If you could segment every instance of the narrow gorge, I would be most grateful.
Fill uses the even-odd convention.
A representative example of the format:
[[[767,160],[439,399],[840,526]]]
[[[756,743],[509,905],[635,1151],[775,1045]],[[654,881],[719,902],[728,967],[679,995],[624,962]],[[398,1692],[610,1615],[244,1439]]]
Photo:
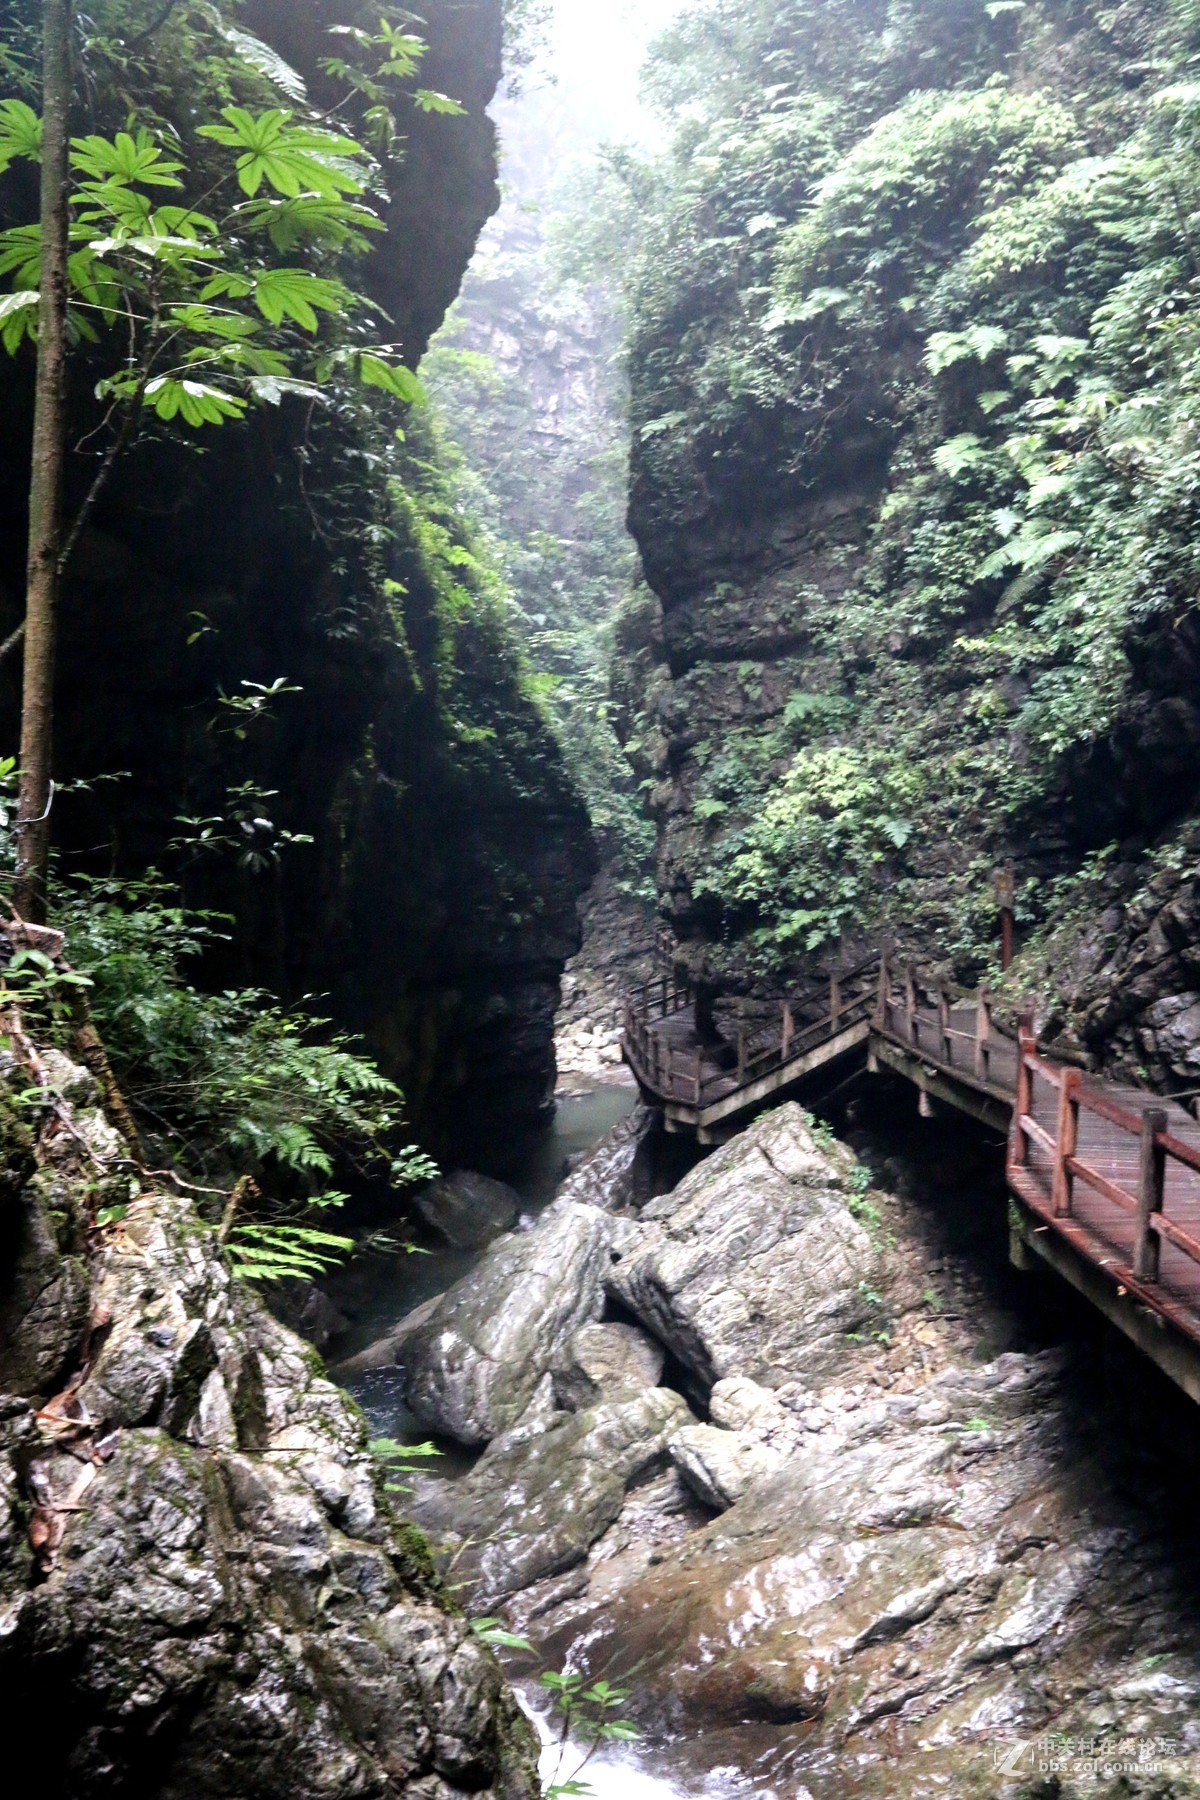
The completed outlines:
[[[48,1800],[940,1800],[1186,1800],[1200,1789],[1200,575],[1195,560],[1200,372],[1200,12],[1192,0],[499,0],[95,0],[0,0],[0,1654],[0,1721]]]

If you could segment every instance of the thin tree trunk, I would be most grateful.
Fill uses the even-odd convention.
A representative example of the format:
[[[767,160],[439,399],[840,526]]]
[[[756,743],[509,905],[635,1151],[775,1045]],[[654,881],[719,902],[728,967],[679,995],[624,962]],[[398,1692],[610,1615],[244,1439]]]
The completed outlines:
[[[66,344],[72,0],[45,0],[43,67],[43,156],[41,178],[41,273],[35,409],[31,466],[19,798],[17,827],[18,857],[15,904],[22,916],[35,923],[45,919],[52,788],[53,694],[61,545],[66,418]]]

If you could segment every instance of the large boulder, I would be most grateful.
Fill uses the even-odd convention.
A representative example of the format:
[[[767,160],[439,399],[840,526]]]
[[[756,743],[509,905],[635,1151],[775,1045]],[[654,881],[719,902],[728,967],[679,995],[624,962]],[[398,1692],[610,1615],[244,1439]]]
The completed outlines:
[[[553,1206],[530,1232],[508,1235],[493,1244],[476,1269],[447,1292],[402,1346],[408,1403],[427,1429],[471,1447],[483,1446],[519,1420],[546,1373],[564,1361],[569,1343],[580,1326],[599,1318],[604,1305],[604,1282],[612,1261],[612,1226],[604,1214],[592,1207],[571,1203]]]
[[[533,1417],[494,1441],[472,1472],[458,1484],[428,1483],[416,1510],[423,1525],[450,1529],[464,1547],[455,1558],[455,1574],[466,1582],[472,1606],[485,1609],[538,1580],[561,1573],[584,1561],[589,1549],[617,1519],[630,1487],[666,1465],[669,1442],[691,1418],[686,1402],[674,1391],[655,1388],[626,1394],[579,1413],[551,1412],[536,1405]]]
[[[416,1198],[416,1208],[424,1222],[453,1248],[466,1250],[485,1247],[497,1237],[516,1226],[521,1212],[521,1199],[515,1190],[506,1184],[474,1172],[461,1170],[428,1185]]]
[[[768,1385],[833,1369],[845,1347],[846,1336],[868,1323],[880,1261],[878,1248],[849,1208],[851,1160],[819,1150],[801,1108],[790,1103],[765,1116],[685,1178],[671,1194],[651,1203],[642,1213],[643,1227],[609,1277],[609,1292],[678,1358],[704,1393],[726,1375],[743,1374]]]

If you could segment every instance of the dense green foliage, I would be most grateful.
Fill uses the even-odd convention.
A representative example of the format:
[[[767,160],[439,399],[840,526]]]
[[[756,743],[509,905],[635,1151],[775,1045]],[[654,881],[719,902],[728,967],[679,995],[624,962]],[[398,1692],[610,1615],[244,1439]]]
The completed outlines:
[[[204,1180],[250,1172],[263,1182],[280,1175],[310,1196],[335,1176],[335,1160],[351,1158],[365,1168],[380,1164],[398,1183],[422,1171],[396,1138],[402,1095],[349,1042],[308,1011],[285,1011],[258,989],[203,993],[188,980],[188,970],[229,921],[188,913],[166,886],[151,879],[143,883],[87,882],[64,897],[58,911],[69,938],[74,966],[91,981],[91,1005],[113,1063],[143,1119],[149,1121]]]
[[[908,3],[718,0],[690,12],[659,47],[651,77],[677,133],[657,176],[648,247],[637,286],[633,346],[636,526],[669,607],[703,584],[680,547],[691,533],[716,540],[731,521],[793,519],[809,535],[787,599],[797,651],[755,722],[725,731],[716,750],[699,716],[672,780],[692,819],[672,818],[670,881],[684,883],[709,936],[747,940],[766,963],[890,921],[967,964],[986,955],[991,929],[990,869],[1017,851],[1027,917],[1043,909],[1045,879],[1113,838],[1168,830],[1186,795],[1157,792],[1148,738],[1136,760],[1148,665],[1188,640],[1197,594],[1195,429],[1200,353],[1195,237],[1200,219],[1200,88],[1191,83],[1195,24],[1186,8]],[[1110,777],[1109,749],[1126,732],[1124,791]]]

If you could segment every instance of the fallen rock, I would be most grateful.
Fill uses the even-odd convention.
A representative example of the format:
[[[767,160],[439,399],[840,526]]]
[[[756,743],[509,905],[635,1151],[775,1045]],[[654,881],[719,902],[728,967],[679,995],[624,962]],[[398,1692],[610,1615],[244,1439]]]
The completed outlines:
[[[803,1434],[798,1420],[774,1395],[746,1377],[734,1377],[715,1384],[710,1401],[710,1424],[687,1426],[670,1444],[671,1457],[682,1479],[703,1504],[720,1513],[739,1502],[756,1481],[777,1471],[795,1452]]]
[[[701,1424],[687,1427],[674,1438],[669,1447],[673,1463],[688,1487],[704,1505],[718,1512],[724,1511],[741,1499],[755,1481],[776,1471],[785,1460],[786,1452],[765,1446],[751,1435]]]
[[[839,1160],[818,1150],[800,1107],[790,1103],[763,1117],[687,1176],[672,1193],[644,1208],[640,1233],[609,1275],[609,1292],[675,1354],[705,1394],[723,1377],[735,1373],[774,1383],[835,1369],[848,1335],[868,1323],[880,1267],[879,1251],[848,1207],[850,1159]]]
[[[464,1547],[455,1558],[456,1578],[465,1579],[473,1608],[489,1609],[506,1596],[582,1563],[589,1549],[617,1519],[630,1487],[667,1463],[668,1444],[691,1416],[683,1399],[673,1391],[656,1388],[610,1400],[582,1412],[539,1416],[530,1428],[521,1423],[510,1433],[495,1440],[470,1474],[457,1484],[426,1482],[415,1504],[416,1517],[425,1528],[451,1530]]]
[[[663,1348],[639,1328],[620,1323],[604,1323],[584,1326],[571,1338],[566,1365],[554,1372],[554,1391],[559,1407],[569,1411],[580,1411],[620,1394],[659,1386],[666,1360]]]
[[[485,1444],[518,1421],[544,1376],[566,1360],[567,1346],[581,1325],[597,1320],[604,1306],[604,1279],[611,1262],[611,1223],[596,1208],[569,1203],[552,1207],[530,1232],[505,1236],[489,1247],[478,1267],[447,1292],[405,1343],[403,1353],[408,1404],[427,1429],[474,1448]]]
[[[457,1171],[423,1189],[416,1198],[416,1208],[423,1220],[452,1247],[459,1249],[482,1248],[517,1224],[522,1208],[520,1196],[507,1184],[471,1171]]]

